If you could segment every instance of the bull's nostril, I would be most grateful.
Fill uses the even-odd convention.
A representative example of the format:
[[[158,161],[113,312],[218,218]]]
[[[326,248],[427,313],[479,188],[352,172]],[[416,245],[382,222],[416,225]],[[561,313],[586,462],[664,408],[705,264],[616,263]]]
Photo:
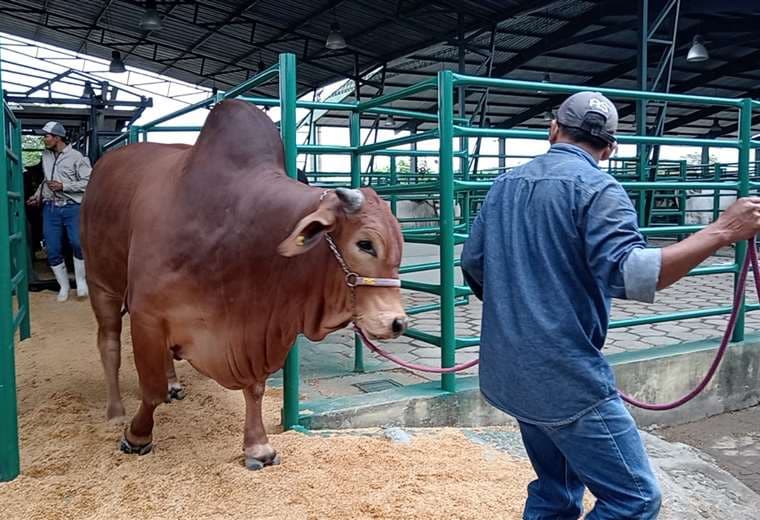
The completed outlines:
[[[399,334],[403,333],[406,328],[406,319],[404,318],[401,319],[397,318],[393,320],[392,326],[392,330],[394,334]]]

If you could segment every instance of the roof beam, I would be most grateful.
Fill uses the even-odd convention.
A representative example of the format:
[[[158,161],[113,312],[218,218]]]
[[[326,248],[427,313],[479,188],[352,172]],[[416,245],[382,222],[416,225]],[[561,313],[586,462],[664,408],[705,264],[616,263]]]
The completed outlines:
[[[527,110],[504,121],[497,126],[501,127],[511,128],[531,119],[536,116],[550,110],[556,105],[566,98],[566,94],[557,94],[551,96],[546,100],[532,107]],[[636,56],[593,76],[582,84],[585,86],[599,86],[616,78],[621,74],[636,66],[637,60]],[[625,117],[621,115],[620,118]]]
[[[184,51],[179,56],[168,63],[158,74],[162,75],[171,68],[173,64],[177,62],[188,54],[194,52],[198,47],[206,42],[214,35],[218,32],[218,27],[228,24],[258,4],[262,0],[254,0],[245,3],[228,15],[225,19],[220,22],[220,25],[213,29],[207,31],[204,35],[197,39]]]
[[[76,52],[80,54],[86,45],[87,40],[88,40],[93,29],[97,27],[101,19],[110,7],[114,0],[107,0],[104,5],[98,14],[95,19],[84,38],[83,37],[82,42],[79,48]]]
[[[599,37],[601,31],[594,31],[583,34],[577,34],[589,26],[589,20],[594,20],[594,24],[601,23],[596,20],[604,10],[600,4],[585,13],[582,17],[567,24],[558,30],[550,34],[550,38],[525,50],[506,61],[497,64],[493,67],[492,74],[494,78],[502,77],[509,72],[539,56],[549,51],[564,47],[569,44],[568,42],[578,43]],[[432,112],[437,106],[433,104],[420,110],[424,112]]]
[[[756,69],[758,60],[760,60],[760,50],[756,50],[742,57],[697,75],[689,80],[679,83],[671,88],[671,93],[686,93],[691,90],[698,87],[705,87],[711,81],[736,73],[751,71]],[[624,117],[634,112],[633,105],[628,105],[619,110],[620,117]]]

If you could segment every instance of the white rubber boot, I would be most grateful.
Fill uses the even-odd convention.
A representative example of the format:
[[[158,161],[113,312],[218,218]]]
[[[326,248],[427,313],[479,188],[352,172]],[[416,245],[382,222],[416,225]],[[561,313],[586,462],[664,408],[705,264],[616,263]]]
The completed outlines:
[[[59,283],[60,289],[59,293],[57,297],[57,301],[62,302],[67,300],[69,293],[70,289],[70,285],[67,271],[65,263],[62,263],[51,267],[58,283]]]
[[[76,285],[77,297],[84,298],[88,296],[88,288],[86,280],[85,271],[85,265],[84,260],[73,257],[75,272]]]

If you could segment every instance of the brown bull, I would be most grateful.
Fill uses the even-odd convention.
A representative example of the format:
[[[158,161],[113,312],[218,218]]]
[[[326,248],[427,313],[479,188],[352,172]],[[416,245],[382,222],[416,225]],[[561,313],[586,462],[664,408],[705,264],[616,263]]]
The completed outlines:
[[[327,191],[305,185],[285,176],[282,141],[270,118],[253,106],[243,101],[223,101],[211,111],[195,146],[138,143],[106,154],[94,168],[82,209],[82,241],[91,301],[98,324],[98,345],[105,372],[108,392],[107,417],[112,418],[125,415],[118,384],[122,306],[129,310],[135,362],[142,392],[142,404],[124,434],[120,447],[126,452],[146,453],[151,449],[154,410],[177,385],[171,357],[184,360],[228,389],[243,389],[246,405],[244,448],[247,467],[257,468],[279,461],[268,441],[260,413],[266,378],[281,368],[299,332],[315,342],[354,320],[367,334],[381,339],[399,336],[407,322],[396,283],[402,252],[401,229],[386,204],[371,189]],[[385,279],[386,285],[349,287],[339,256],[359,276]],[[332,238],[336,253],[328,246]]]

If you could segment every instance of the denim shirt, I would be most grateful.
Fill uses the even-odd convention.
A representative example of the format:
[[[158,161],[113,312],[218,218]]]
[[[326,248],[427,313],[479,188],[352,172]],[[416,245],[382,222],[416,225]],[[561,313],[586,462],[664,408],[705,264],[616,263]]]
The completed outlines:
[[[637,225],[637,214],[626,192],[614,178],[600,170],[592,156],[580,147],[568,144],[554,144],[546,154],[499,176],[490,188],[462,252],[462,269],[468,282],[483,301],[479,371],[481,392],[490,404],[524,422],[551,425],[568,424],[599,403],[617,395],[614,373],[601,352],[606,338],[612,297],[653,302],[661,261],[660,249],[648,249]]]

